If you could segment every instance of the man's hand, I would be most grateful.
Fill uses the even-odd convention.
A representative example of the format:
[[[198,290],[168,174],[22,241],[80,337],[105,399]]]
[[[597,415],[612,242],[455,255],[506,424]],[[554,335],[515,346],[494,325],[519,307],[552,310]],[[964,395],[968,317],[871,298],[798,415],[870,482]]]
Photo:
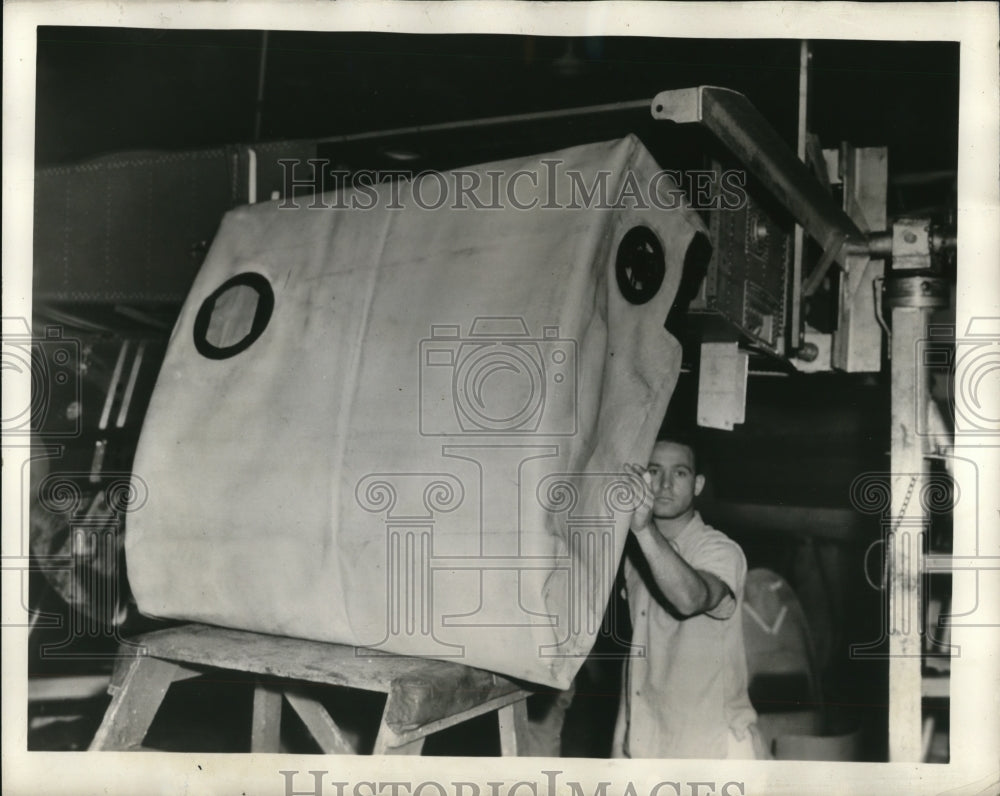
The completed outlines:
[[[626,463],[625,468],[626,472],[636,477],[641,491],[639,495],[640,501],[632,516],[630,528],[634,533],[649,527],[652,520],[652,514],[654,498],[652,487],[652,474],[644,467],[636,464]]]

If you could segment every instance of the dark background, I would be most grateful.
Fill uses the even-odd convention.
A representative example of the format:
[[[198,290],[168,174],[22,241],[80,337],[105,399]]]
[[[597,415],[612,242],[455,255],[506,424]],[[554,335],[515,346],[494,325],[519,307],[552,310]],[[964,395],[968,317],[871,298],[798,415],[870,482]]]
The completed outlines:
[[[457,36],[360,33],[270,32],[268,41],[260,131],[260,139],[314,138],[412,125],[647,98],[662,90],[700,84],[720,85],[743,92],[794,146],[798,95],[799,42],[794,40],[703,40],[632,38],[569,39],[523,36]],[[194,148],[253,141],[263,33],[256,31],[183,31],[44,27],[38,33],[36,153],[37,165],[71,162],[120,150]],[[845,140],[857,146],[887,145],[893,172],[956,168],[959,52],[955,43],[815,41],[813,45],[810,126],[826,148]]]

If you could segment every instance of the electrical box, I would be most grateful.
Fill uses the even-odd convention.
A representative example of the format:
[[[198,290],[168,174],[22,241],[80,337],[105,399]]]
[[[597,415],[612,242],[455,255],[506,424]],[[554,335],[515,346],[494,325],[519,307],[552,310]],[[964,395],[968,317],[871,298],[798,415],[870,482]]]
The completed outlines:
[[[709,214],[709,228],[713,251],[701,289],[689,306],[689,312],[717,315],[753,344],[767,352],[780,357],[787,354],[788,296],[792,254],[792,230],[779,223],[774,214],[748,191],[739,193],[740,201],[731,209],[720,202]]]

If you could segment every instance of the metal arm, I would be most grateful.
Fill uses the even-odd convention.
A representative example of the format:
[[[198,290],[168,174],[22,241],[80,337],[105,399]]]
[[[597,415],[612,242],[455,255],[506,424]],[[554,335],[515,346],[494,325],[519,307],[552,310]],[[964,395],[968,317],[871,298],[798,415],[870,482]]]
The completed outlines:
[[[847,215],[820,186],[816,179],[777,133],[741,93],[709,85],[661,92],[652,100],[651,111],[654,118],[681,123],[700,123],[710,130],[719,140],[764,186],[798,222],[822,247],[826,255],[823,260],[845,264],[848,246],[867,248],[864,235]]]

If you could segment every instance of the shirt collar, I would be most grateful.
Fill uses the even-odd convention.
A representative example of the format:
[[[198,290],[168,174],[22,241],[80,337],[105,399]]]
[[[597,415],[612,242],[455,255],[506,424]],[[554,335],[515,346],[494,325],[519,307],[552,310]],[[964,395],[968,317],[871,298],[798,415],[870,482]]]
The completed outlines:
[[[682,539],[694,533],[702,527],[703,523],[699,513],[696,509],[691,518],[679,534],[674,539],[679,542]]]

